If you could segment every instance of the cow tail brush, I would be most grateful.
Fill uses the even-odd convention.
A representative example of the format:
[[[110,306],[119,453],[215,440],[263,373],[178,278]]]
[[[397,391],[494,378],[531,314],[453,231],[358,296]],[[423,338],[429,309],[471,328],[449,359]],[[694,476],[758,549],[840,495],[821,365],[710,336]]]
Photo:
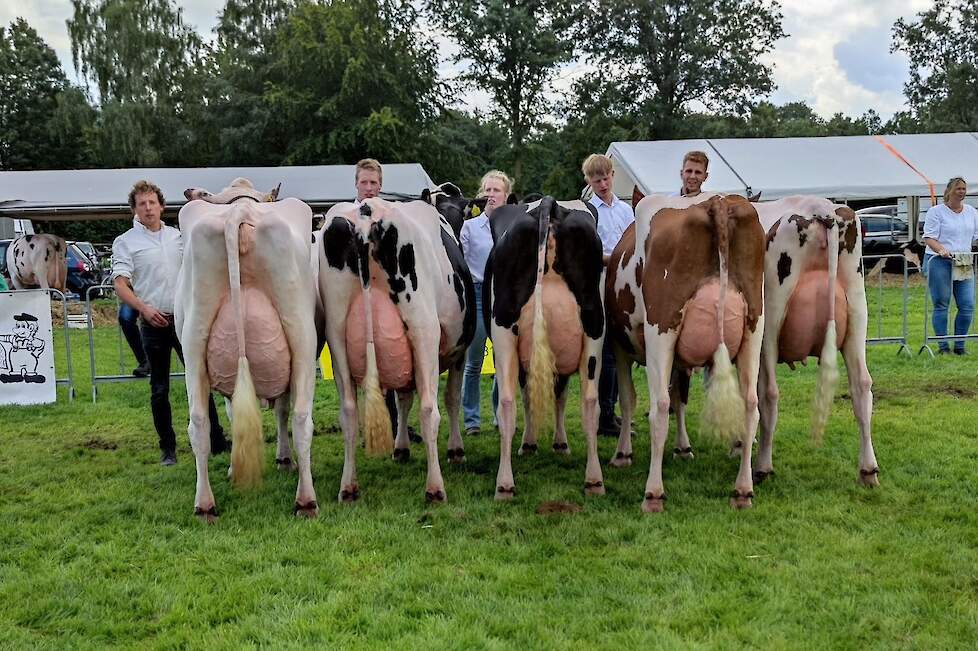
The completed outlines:
[[[550,346],[547,326],[543,308],[543,278],[547,260],[548,245],[550,226],[550,216],[554,203],[552,197],[545,197],[539,205],[538,255],[536,281],[533,298],[534,305],[531,353],[529,362],[528,387],[528,394],[531,417],[529,429],[535,433],[541,431],[544,424],[550,421],[550,408],[553,404],[554,392],[555,359]]]
[[[262,453],[263,441],[260,409],[247,357],[244,329],[245,317],[241,291],[239,256],[246,255],[253,246],[253,226],[244,222],[244,210],[235,210],[232,216],[225,224],[224,234],[227,254],[231,305],[236,317],[236,335],[238,346],[238,369],[231,401],[231,429],[232,433],[231,480],[236,487],[243,489],[256,487],[262,483]],[[242,237],[241,230],[244,225],[249,227]]]
[[[828,309],[828,322],[821,352],[812,412],[812,438],[815,443],[821,443],[833,400],[835,389],[839,379],[837,337],[835,289],[837,280],[839,249],[839,228],[834,214],[827,219],[819,221],[826,227],[826,249],[828,268],[828,287],[827,291]]]
[[[719,343],[712,360],[712,369],[707,387],[702,415],[704,430],[712,432],[717,438],[729,444],[740,441],[747,447],[753,442],[742,440],[746,434],[745,404],[741,394],[737,374],[731,362],[729,351],[726,345],[724,329],[726,295],[729,278],[729,231],[730,223],[726,201],[715,197],[708,209],[712,219],[718,251],[719,271],[719,295],[717,303],[716,314]]]
[[[369,227],[371,212],[369,205],[364,204],[360,209],[361,223],[367,221],[367,228],[355,230],[363,243],[359,248],[359,274],[363,291],[366,329],[366,372],[362,386],[364,394],[364,431],[365,447],[367,454],[374,456],[392,455],[393,449],[393,435],[389,416],[380,385],[374,334],[369,263]]]

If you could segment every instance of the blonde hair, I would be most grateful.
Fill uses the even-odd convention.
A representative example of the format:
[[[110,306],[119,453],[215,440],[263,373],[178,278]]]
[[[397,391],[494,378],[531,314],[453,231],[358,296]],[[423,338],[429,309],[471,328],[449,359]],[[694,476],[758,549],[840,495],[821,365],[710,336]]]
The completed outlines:
[[[963,177],[952,177],[949,181],[944,191],[943,196],[943,200],[945,204],[948,201],[951,193],[957,185],[959,183],[964,184],[967,188],[967,183]]]
[[[359,180],[359,175],[362,170],[371,170],[377,172],[381,183],[383,182],[383,174],[381,165],[376,159],[370,158],[366,158],[359,161],[356,165],[355,178],[355,182]]]
[[[707,170],[709,165],[709,158],[704,152],[696,150],[686,152],[682,164],[683,169],[688,161],[690,161],[702,164],[704,166],[704,170]]]
[[[601,154],[591,153],[584,161],[581,169],[586,179],[591,179],[595,177],[608,175],[612,173],[614,168],[612,160],[606,156]]]
[[[481,179],[479,186],[479,196],[483,196],[486,182],[492,179],[497,179],[503,183],[505,193],[508,195],[512,192],[512,187],[513,183],[510,177],[502,171],[495,169],[488,171]]]

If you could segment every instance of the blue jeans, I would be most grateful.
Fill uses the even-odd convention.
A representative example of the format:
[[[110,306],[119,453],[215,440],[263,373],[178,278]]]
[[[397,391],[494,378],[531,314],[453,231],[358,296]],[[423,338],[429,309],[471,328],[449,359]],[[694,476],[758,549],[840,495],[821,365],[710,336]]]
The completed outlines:
[[[487,334],[484,325],[482,313],[482,282],[475,282],[476,308],[476,326],[474,338],[468,349],[463,378],[462,405],[463,411],[463,428],[479,427],[481,423],[480,406],[480,389],[481,371],[485,354]],[[495,414],[498,404],[498,390],[494,379],[492,393],[493,414],[495,423]]]
[[[932,323],[935,334],[939,336],[946,336],[948,328],[948,313],[951,296],[953,295],[957,310],[954,322],[954,335],[967,335],[973,321],[975,302],[975,281],[974,277],[963,280],[952,280],[952,261],[929,253],[925,257],[923,267],[927,275],[929,291],[933,305]],[[964,340],[954,340],[954,350],[963,351],[965,347]],[[942,350],[948,350],[948,341],[940,341],[938,347]]]

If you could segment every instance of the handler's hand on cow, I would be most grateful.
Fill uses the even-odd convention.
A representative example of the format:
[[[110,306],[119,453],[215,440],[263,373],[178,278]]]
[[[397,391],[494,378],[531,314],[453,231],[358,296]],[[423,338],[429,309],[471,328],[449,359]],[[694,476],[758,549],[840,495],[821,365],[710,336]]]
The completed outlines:
[[[146,305],[140,312],[140,314],[145,321],[156,327],[166,327],[169,323],[168,319],[160,311],[153,307]]]

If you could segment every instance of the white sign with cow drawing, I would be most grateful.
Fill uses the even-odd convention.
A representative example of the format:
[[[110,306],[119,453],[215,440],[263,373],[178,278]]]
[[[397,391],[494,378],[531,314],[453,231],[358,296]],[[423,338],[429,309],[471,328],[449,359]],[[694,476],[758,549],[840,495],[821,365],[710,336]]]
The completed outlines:
[[[45,290],[25,290],[10,292],[0,292],[0,405],[13,404],[23,405],[53,403],[56,399],[56,376],[54,363],[52,322],[49,293]]]

